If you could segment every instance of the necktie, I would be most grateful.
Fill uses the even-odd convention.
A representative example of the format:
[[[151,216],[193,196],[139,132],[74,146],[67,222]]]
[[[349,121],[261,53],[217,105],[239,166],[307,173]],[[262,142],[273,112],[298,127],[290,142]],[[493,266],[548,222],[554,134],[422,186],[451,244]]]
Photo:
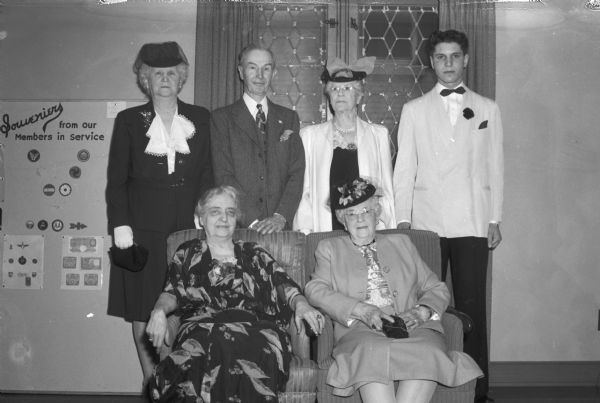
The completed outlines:
[[[266,117],[261,104],[257,104],[257,109],[256,118],[255,118],[257,126],[261,134],[266,134]]]
[[[445,97],[453,93],[461,94],[461,95],[465,93],[466,91],[464,87],[461,86],[454,89],[445,89],[441,90],[440,95],[444,97]]]

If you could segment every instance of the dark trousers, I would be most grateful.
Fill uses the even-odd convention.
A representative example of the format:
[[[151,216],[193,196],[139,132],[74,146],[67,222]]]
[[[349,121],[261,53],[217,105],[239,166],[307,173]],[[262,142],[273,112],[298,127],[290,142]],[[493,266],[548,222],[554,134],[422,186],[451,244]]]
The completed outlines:
[[[449,264],[451,272],[453,295],[456,308],[470,316],[474,324],[473,329],[464,339],[464,351],[476,361],[486,376],[477,380],[476,396],[486,396],[488,391],[488,361],[486,295],[486,285],[488,258],[489,251],[487,242],[487,238],[471,237],[445,238],[443,236],[440,240],[442,259],[442,280],[445,281]]]

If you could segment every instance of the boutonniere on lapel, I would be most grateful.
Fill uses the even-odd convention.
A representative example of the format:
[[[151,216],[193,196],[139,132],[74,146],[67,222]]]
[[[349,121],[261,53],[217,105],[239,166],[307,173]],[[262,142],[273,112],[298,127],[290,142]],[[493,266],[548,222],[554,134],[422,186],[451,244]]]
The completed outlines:
[[[152,116],[152,112],[148,111],[144,111],[140,112],[140,114],[142,117],[144,125],[146,129],[150,127],[151,124],[153,119]]]
[[[463,110],[463,114],[464,118],[468,120],[474,117],[474,113],[473,110],[467,107]]]
[[[280,136],[279,140],[280,142],[284,142],[287,141],[294,132],[293,130],[287,129],[283,131],[283,132]]]

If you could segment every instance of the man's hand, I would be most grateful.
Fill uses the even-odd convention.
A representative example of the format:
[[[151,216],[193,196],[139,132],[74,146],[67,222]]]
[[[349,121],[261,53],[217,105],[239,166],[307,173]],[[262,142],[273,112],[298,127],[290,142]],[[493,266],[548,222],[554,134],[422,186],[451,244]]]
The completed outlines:
[[[499,245],[502,240],[502,237],[498,223],[490,223],[488,229],[488,248],[493,250],[494,249]]]
[[[260,221],[251,227],[261,234],[268,234],[281,231],[285,227],[286,219],[281,215],[276,213],[272,216],[264,219]]]
[[[409,222],[401,222],[397,224],[397,229],[406,230],[410,229],[411,227],[411,223]]]
[[[119,226],[114,228],[114,244],[120,249],[127,249],[133,245],[133,235],[132,230],[130,226],[125,225],[123,226]]]

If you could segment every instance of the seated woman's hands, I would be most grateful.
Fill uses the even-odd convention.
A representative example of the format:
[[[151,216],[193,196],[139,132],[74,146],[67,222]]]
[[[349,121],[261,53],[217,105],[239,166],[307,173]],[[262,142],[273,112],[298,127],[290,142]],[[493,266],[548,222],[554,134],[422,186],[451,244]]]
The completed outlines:
[[[162,346],[168,334],[168,324],[167,317],[163,309],[154,309],[151,313],[146,329],[146,333],[149,340],[156,349]]]
[[[377,306],[362,302],[358,302],[354,307],[351,314],[351,317],[360,320],[368,326],[374,329],[378,330],[382,330],[382,318],[390,322],[393,322],[393,318],[389,315],[385,313]]]
[[[294,299],[294,306],[295,318],[294,318],[296,326],[299,331],[304,327],[303,321],[304,319],[315,335],[320,335],[324,325],[324,319],[321,313],[316,309],[311,306],[303,295],[297,295]]]
[[[401,313],[397,315],[403,319],[408,331],[412,330],[421,325],[425,322],[430,319],[432,313],[430,309],[424,306],[418,306]]]

